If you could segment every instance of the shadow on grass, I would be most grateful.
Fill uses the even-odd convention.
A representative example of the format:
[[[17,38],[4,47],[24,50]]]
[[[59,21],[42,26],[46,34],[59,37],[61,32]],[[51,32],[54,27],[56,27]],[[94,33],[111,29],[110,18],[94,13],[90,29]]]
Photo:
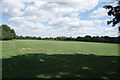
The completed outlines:
[[[107,79],[118,78],[118,58],[120,57],[112,56],[102,56],[90,55],[76,54],[72,55],[72,54],[67,55],[59,54],[50,55],[44,54],[25,54],[27,55],[23,55],[15,56],[11,58],[6,59],[2,59],[3,71],[3,75],[2,73],[3,78],[99,78],[107,80]]]

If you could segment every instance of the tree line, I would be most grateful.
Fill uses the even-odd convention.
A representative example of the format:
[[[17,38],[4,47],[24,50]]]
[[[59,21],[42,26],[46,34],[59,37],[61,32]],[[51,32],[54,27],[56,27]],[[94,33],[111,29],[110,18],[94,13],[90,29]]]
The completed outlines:
[[[9,40],[16,39],[20,39],[25,40],[23,39],[36,40],[53,40],[68,41],[80,41],[91,42],[95,42],[110,43],[119,43],[119,41],[120,37],[116,37],[102,36],[101,37],[97,36],[93,36],[93,37],[89,35],[87,35],[84,37],[79,36],[75,38],[76,37],[67,37],[63,36],[52,38],[54,37],[47,37],[43,38],[39,36],[40,37],[32,36],[20,36],[16,35],[15,31],[13,30],[15,29],[12,29],[7,25],[4,24],[0,26],[0,39],[3,40]]]
[[[24,39],[37,40],[53,40],[66,41],[79,41],[92,42],[96,42],[109,43],[119,43],[119,41],[120,37],[114,37],[104,36],[98,37],[100,36],[93,36],[93,37],[89,35],[87,35],[84,37],[79,36],[75,38],[76,37],[67,37],[63,36],[59,37],[52,38],[54,37],[44,37],[46,38],[32,36],[17,36],[16,40],[17,39]]]

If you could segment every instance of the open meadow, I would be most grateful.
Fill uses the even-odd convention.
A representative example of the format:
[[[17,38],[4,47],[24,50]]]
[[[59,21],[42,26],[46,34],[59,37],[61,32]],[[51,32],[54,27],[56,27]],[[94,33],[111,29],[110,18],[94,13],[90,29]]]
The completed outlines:
[[[3,41],[2,44],[2,51],[3,71],[3,78],[48,78],[99,78],[107,80],[107,79],[116,78],[118,77],[118,52],[118,44],[103,43],[89,42],[68,41],[60,41],[40,40],[12,40],[10,41]]]
[[[8,57],[20,55],[25,54],[35,54],[39,53],[52,54],[77,54],[75,53],[80,54],[93,54],[97,55],[112,56],[118,56],[118,44],[102,43],[90,42],[86,42],[70,41],[57,41],[41,40],[14,40],[10,41],[4,41],[2,42],[3,46],[2,44],[2,49],[3,55],[2,53],[3,58],[7,58]]]

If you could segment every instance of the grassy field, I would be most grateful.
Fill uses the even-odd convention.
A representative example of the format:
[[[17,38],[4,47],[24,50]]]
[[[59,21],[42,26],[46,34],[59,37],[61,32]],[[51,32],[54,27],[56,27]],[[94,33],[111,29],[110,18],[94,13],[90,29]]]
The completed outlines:
[[[2,44],[2,51],[3,71],[3,78],[48,78],[99,78],[107,80],[109,80],[113,78],[117,78],[118,76],[118,57],[119,59],[118,52],[118,44],[101,43],[89,42],[66,41],[57,41],[39,40],[15,40],[11,41],[3,41]]]
[[[76,54],[74,53],[83,54],[93,54],[98,55],[113,56],[118,56],[118,44],[101,43],[90,42],[86,42],[64,41],[55,41],[39,40],[15,40],[13,41],[4,41],[2,42],[3,46],[2,44],[2,49],[3,55],[2,53],[3,58],[12,57],[10,56],[25,54],[30,54],[30,53],[34,54],[39,53],[54,54]]]

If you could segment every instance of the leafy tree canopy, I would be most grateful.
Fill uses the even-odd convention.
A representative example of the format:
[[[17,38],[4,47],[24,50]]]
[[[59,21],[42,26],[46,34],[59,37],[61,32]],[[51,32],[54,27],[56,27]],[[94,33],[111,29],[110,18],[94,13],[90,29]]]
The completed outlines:
[[[119,23],[120,23],[120,1],[118,1],[118,5],[114,7],[115,6],[109,5],[104,6],[104,8],[109,9],[108,14],[110,16],[114,16],[114,18],[112,20],[108,21],[107,22],[108,26],[109,24],[113,24],[111,25],[114,26]]]
[[[16,38],[16,34],[13,28],[12,30],[8,25],[4,24],[3,24],[1,25],[0,26],[0,39],[5,40],[15,39]]]

